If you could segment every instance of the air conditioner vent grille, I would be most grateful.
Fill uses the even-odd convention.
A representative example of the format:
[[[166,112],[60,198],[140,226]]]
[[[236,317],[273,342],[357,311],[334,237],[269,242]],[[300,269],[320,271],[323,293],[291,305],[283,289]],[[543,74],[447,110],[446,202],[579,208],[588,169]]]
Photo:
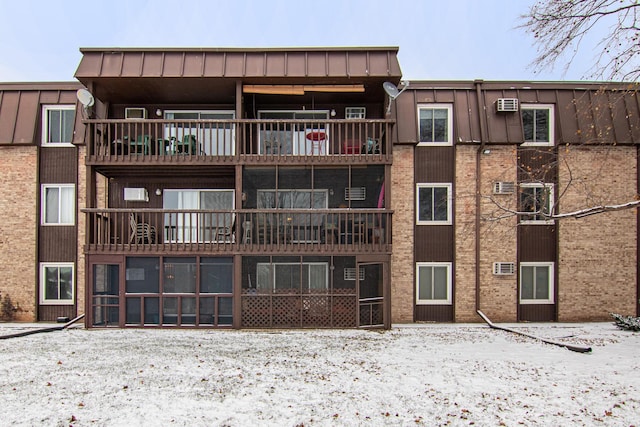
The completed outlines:
[[[513,194],[515,191],[515,183],[513,182],[495,182],[494,184],[493,193],[496,194]]]
[[[494,262],[493,265],[493,274],[496,275],[511,275],[515,274],[515,263],[509,262]]]
[[[518,98],[499,98],[496,103],[497,111],[500,112],[518,112]]]

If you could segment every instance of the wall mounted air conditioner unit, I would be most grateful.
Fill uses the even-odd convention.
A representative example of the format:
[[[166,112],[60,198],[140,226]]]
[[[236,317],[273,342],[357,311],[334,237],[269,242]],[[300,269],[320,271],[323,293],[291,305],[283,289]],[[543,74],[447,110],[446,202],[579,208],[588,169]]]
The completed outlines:
[[[499,98],[496,102],[496,108],[498,112],[518,112],[518,98]]]
[[[146,188],[124,188],[124,201],[131,201],[148,202],[149,200],[148,193]]]
[[[494,183],[493,192],[495,194],[513,194],[515,191],[515,183],[513,182],[496,182]]]
[[[511,275],[515,274],[515,263],[509,262],[494,262],[493,265],[493,274],[496,275]]]
[[[146,119],[147,117],[147,113],[145,108],[137,107],[133,107],[129,108],[125,108],[125,119]]]
[[[352,201],[357,200],[366,200],[366,187],[349,187],[345,188],[345,194],[344,199],[345,201],[350,200]]]

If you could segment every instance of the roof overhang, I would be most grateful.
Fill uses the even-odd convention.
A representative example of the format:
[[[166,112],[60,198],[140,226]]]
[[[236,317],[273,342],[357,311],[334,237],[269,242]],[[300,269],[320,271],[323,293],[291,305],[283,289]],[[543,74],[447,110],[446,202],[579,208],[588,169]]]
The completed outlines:
[[[346,48],[267,48],[263,49],[205,48],[176,49],[172,48],[102,48],[80,49],[83,56],[74,76],[100,100],[113,103],[146,102],[195,103],[200,102],[232,102],[235,97],[238,83],[242,85],[244,93],[283,94],[332,93],[365,93],[369,96],[383,96],[381,85],[385,81],[400,83],[401,71],[397,57],[398,47]]]

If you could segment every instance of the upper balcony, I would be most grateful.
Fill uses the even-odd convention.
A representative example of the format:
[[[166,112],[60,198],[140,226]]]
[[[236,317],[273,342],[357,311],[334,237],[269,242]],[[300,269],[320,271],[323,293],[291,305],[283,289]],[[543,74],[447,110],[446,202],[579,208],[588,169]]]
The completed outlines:
[[[243,164],[386,164],[392,162],[391,132],[393,121],[383,119],[287,120],[265,119],[214,119],[186,121],[159,119],[94,119],[86,121],[89,131],[86,164],[105,168],[129,165],[137,167],[147,165],[159,167],[180,165]]]

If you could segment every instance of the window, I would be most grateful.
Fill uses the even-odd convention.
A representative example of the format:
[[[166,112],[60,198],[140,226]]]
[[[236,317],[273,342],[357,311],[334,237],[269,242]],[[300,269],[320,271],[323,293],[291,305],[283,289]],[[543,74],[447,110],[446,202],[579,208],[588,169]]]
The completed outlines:
[[[424,104],[418,106],[419,140],[420,145],[439,146],[452,144],[452,106],[444,104]]]
[[[165,125],[165,139],[170,140],[174,138],[178,141],[183,141],[188,140],[195,136],[196,152],[192,154],[198,154],[226,156],[235,154],[235,125],[232,121],[235,117],[235,111],[219,110],[177,110],[175,111],[165,111],[164,116],[165,120],[175,120],[176,122]],[[195,123],[199,120],[222,120],[230,122],[207,122]]]
[[[520,268],[520,303],[525,304],[554,304],[554,264],[551,262],[546,263],[542,262],[531,262],[529,263],[521,263]]]
[[[69,305],[74,304],[74,267],[73,263],[42,263],[40,267],[40,281],[41,285],[40,294],[40,304],[60,304]]]
[[[75,116],[75,107],[72,105],[52,105],[50,106],[43,106],[43,120],[42,141],[43,145],[48,144],[71,144],[73,135]]]
[[[42,210],[41,212],[43,225],[74,225],[75,221],[75,186],[72,184],[46,184],[42,186]]]
[[[202,189],[182,190],[166,189],[163,193],[163,209],[170,210],[188,210],[194,212],[169,212],[164,214],[165,234],[165,240],[173,242],[224,242],[233,240],[233,231],[235,220],[234,214],[230,211],[234,209],[235,202],[233,189]],[[217,211],[198,214],[197,210],[206,210]]]
[[[257,263],[257,289],[262,290],[268,290],[272,289],[275,291],[292,290],[324,290],[328,289],[328,263],[321,262],[311,263],[304,262],[302,263]]]
[[[258,119],[279,120],[272,122],[264,122],[260,124],[259,154],[282,155],[324,155],[328,153],[329,143],[329,130],[326,125],[330,112],[326,110],[287,111],[282,110],[265,110],[258,113]],[[289,120],[299,120],[299,122],[293,122]]]
[[[522,113],[522,121],[524,133],[524,143],[528,145],[554,145],[554,110],[553,105],[536,104],[538,105],[523,105],[521,109]]]
[[[345,110],[345,119],[364,119],[366,116],[366,108],[364,107],[346,107]]]
[[[532,183],[520,184],[520,211],[526,213],[520,217],[522,223],[552,224],[554,221],[548,217],[553,212],[554,200],[554,184]]]
[[[442,184],[417,184],[417,206],[416,210],[417,214],[417,225],[451,225],[451,184]]]
[[[452,282],[451,267],[451,263],[422,263],[417,263],[417,269],[416,276],[417,280],[416,289],[416,304],[421,305],[440,305],[451,304],[451,286]]]

